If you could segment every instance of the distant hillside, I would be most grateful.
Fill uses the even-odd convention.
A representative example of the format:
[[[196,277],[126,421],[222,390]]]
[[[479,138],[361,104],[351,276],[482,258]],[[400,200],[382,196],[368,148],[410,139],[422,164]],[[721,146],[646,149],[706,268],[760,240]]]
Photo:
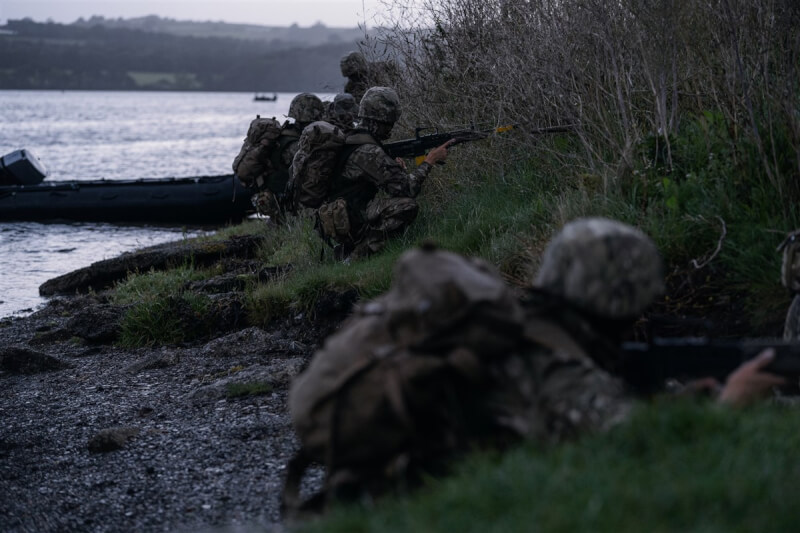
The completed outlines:
[[[162,33],[187,37],[210,37],[249,40],[267,43],[274,49],[280,48],[309,47],[332,44],[355,42],[364,37],[364,30],[357,28],[330,28],[320,23],[307,28],[301,28],[297,24],[287,27],[278,27],[242,24],[234,24],[209,21],[205,22],[183,21],[151,15],[151,16],[128,19],[109,19],[99,16],[94,16],[88,19],[81,18],[70,26],[89,28],[96,26],[102,26],[107,28],[137,30],[155,33]]]
[[[331,36],[325,44],[296,43],[290,47],[285,40],[277,44],[273,41],[214,36],[193,36],[103,25],[39,23],[27,20],[9,20],[6,26],[0,28],[0,89],[168,90],[245,91],[337,91],[342,89],[345,81],[339,69],[339,60],[346,53],[357,48],[357,39],[337,40]],[[203,27],[205,23],[183,23],[172,21],[176,26]],[[213,26],[242,26],[219,23],[207,23]],[[285,36],[295,35],[289,27]],[[169,19],[152,20],[170,23]],[[151,20],[147,17],[133,21]]]

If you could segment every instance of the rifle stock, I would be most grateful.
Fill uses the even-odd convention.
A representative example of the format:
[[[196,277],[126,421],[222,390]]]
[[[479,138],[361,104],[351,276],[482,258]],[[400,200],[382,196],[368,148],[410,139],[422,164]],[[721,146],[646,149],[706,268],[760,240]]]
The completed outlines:
[[[695,379],[705,377],[714,377],[721,382],[734,370],[744,362],[751,359],[767,348],[774,348],[776,353],[773,361],[765,367],[764,371],[780,375],[796,383],[800,376],[800,344],[774,339],[748,339],[733,341],[689,337],[687,338],[665,338],[655,339],[651,344],[639,343],[623,343],[621,350],[621,359],[618,373],[630,384],[641,392],[650,393],[658,391],[668,379]]]

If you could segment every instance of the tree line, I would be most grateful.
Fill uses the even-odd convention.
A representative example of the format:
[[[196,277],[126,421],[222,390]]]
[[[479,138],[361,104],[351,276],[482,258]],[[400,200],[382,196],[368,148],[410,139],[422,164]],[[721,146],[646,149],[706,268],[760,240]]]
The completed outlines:
[[[280,49],[265,41],[247,40],[225,37],[184,36],[100,25],[89,26],[40,23],[27,19],[10,21],[0,30],[0,89],[117,90],[286,91],[337,91],[345,84],[339,68],[339,60],[346,53],[357,48],[356,41],[330,42],[324,45]]]

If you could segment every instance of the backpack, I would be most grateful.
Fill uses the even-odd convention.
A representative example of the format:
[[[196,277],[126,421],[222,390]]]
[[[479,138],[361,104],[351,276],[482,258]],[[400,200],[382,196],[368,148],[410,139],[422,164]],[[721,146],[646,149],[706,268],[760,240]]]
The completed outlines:
[[[308,125],[302,132],[292,164],[292,175],[289,182],[289,190],[295,206],[313,208],[319,208],[329,197],[335,181],[342,170],[347,158],[357,147],[371,141],[360,135],[346,135],[341,128],[325,121],[317,121]]]
[[[365,487],[403,477],[407,465],[419,465],[466,446],[472,425],[479,424],[479,416],[466,406],[478,400],[487,365],[514,351],[522,343],[523,313],[515,295],[489,263],[430,248],[406,252],[397,262],[393,285],[386,294],[359,307],[313,357],[308,368],[294,379],[289,392],[289,409],[302,449],[290,462],[282,501],[286,509],[296,511],[304,506],[298,495],[303,472],[312,461],[322,463],[328,471],[323,490],[313,503],[318,505],[344,487]]]
[[[274,118],[263,118],[258,114],[251,122],[239,153],[234,160],[232,166],[233,171],[241,183],[246,187],[261,190],[266,188],[276,193],[282,193],[289,173],[280,162],[280,154],[289,142],[296,140],[296,137],[288,136],[286,127]],[[280,173],[287,174],[282,179]]]

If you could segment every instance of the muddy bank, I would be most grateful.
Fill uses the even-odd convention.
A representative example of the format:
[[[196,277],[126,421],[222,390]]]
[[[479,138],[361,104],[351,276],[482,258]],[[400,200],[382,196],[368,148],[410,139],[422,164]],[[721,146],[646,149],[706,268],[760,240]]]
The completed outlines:
[[[128,349],[114,345],[124,308],[113,305],[102,291],[81,296],[57,297],[32,316],[0,319],[0,495],[0,531],[89,531],[208,531],[241,526],[237,531],[280,530],[279,495],[285,466],[297,445],[287,413],[286,399],[289,380],[303,368],[315,348],[347,315],[356,295],[329,294],[311,316],[293,316],[274,321],[268,328],[233,326],[206,341],[176,346]],[[234,301],[241,298],[241,287],[221,277],[195,288]],[[321,472],[308,481],[313,488]]]

